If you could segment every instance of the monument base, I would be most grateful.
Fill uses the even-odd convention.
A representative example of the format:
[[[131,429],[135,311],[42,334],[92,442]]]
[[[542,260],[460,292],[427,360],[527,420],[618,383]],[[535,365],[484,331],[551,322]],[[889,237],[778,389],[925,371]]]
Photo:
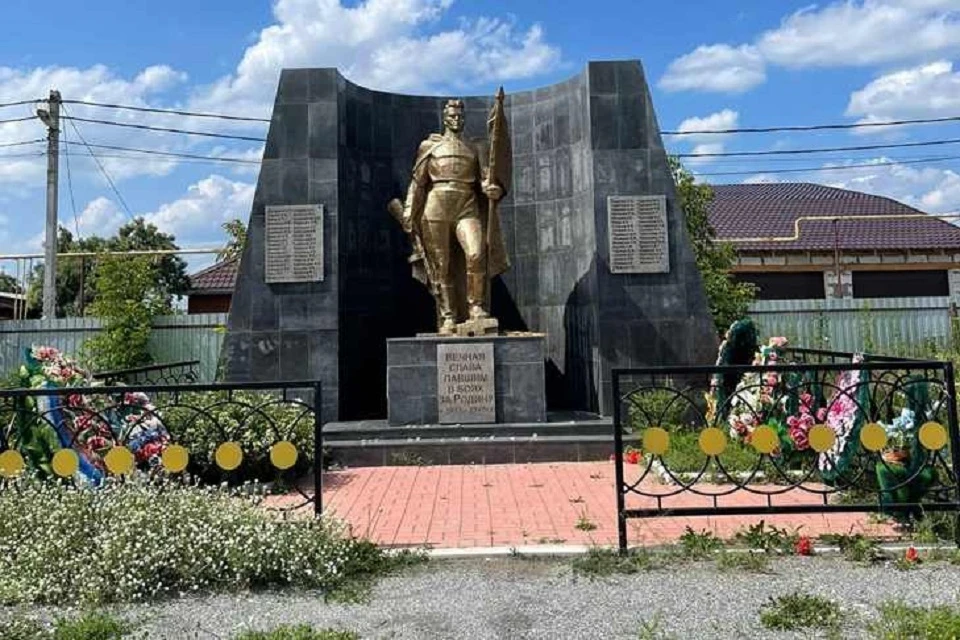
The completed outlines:
[[[423,335],[405,338],[387,339],[387,385],[388,425],[402,425],[493,423],[537,423],[546,421],[545,364],[545,340],[542,334],[467,337]],[[438,351],[442,361],[438,369]]]

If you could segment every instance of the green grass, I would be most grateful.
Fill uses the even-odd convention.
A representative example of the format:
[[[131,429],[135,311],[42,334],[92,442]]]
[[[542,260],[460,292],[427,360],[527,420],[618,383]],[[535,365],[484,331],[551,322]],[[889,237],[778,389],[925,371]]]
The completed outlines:
[[[600,577],[621,574],[632,574],[656,568],[658,564],[651,553],[644,550],[632,551],[622,555],[615,550],[602,548],[592,548],[585,555],[574,558],[572,562],[572,568],[575,574],[591,577]]]
[[[329,629],[318,630],[306,625],[293,626],[289,625],[284,625],[269,631],[263,632],[251,631],[235,636],[234,640],[360,640],[360,636],[354,632],[341,630]]]
[[[823,543],[837,546],[845,559],[852,562],[877,562],[888,557],[879,547],[876,541],[859,534],[822,534],[819,538]]]
[[[707,457],[699,445],[699,432],[685,431],[670,429],[670,444],[669,448],[662,458],[665,467],[673,473],[685,473],[698,472],[704,467]],[[738,442],[729,441],[725,450],[718,458],[726,471],[732,474],[752,471],[756,466],[760,456],[753,449]],[[707,473],[720,472],[715,462],[711,462]]]
[[[761,519],[758,523],[739,530],[734,537],[734,541],[744,545],[751,549],[759,550],[769,553],[791,554],[795,551],[795,546],[800,536],[798,531],[791,532],[784,528],[778,528],[767,524]]]
[[[720,554],[717,559],[717,567],[722,571],[744,572],[757,573],[773,573],[769,565],[769,556],[763,553],[751,552],[725,552]]]
[[[120,640],[127,637],[135,629],[134,625],[102,612],[90,612],[75,618],[66,618],[58,620],[50,626],[37,621],[16,615],[11,616],[0,622],[0,637],[4,640]]]
[[[699,559],[709,557],[724,546],[723,541],[713,533],[707,530],[695,532],[689,525],[679,539],[680,548],[684,556],[690,559]]]
[[[926,607],[910,606],[900,602],[888,602],[879,607],[880,618],[869,625],[870,636],[878,640],[948,640],[960,638],[960,609],[948,606]]]
[[[814,595],[795,592],[774,599],[772,598],[761,608],[760,617],[761,624],[768,629],[779,630],[821,629],[831,631],[839,630],[841,619],[841,612],[838,604],[828,599]]]

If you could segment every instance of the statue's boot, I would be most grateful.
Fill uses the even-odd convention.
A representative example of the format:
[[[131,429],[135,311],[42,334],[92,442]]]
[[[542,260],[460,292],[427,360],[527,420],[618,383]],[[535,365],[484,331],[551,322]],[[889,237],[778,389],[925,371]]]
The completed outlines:
[[[441,324],[439,328],[439,333],[443,335],[451,335],[455,333],[456,329],[455,317],[452,308],[453,287],[448,285],[441,285],[440,290],[439,303],[441,320]]]
[[[468,272],[467,277],[467,294],[469,309],[469,314],[471,319],[480,319],[489,317],[488,313],[483,306],[485,301],[486,283],[486,274],[483,272]]]

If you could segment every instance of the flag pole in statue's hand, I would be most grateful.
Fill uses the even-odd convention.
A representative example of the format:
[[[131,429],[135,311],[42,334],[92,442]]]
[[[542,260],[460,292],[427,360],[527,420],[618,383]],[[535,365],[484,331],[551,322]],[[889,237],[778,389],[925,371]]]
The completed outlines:
[[[489,151],[487,183],[499,187],[500,192],[498,196],[502,197],[504,181],[500,179],[499,172],[505,168],[501,166],[504,152],[510,152],[507,148],[504,128],[505,124],[504,103],[505,94],[502,85],[498,91],[488,120],[489,138]],[[488,247],[490,243],[493,226],[490,222],[495,218],[499,198],[492,197],[488,194],[489,204],[488,219],[486,227]]]

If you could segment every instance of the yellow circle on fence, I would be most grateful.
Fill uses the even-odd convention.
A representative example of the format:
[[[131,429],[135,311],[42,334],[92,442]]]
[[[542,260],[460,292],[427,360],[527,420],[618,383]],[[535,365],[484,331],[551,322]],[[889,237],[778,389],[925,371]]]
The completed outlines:
[[[779,444],[779,440],[775,431],[769,426],[763,425],[755,429],[750,436],[750,442],[755,449],[762,454],[771,454],[776,450]]]
[[[217,465],[222,469],[226,471],[231,471],[237,469],[242,462],[243,454],[241,446],[236,442],[227,442],[220,445],[215,452],[215,460]]]
[[[291,468],[296,464],[298,457],[298,452],[294,444],[288,441],[281,441],[276,443],[271,447],[270,454],[271,463],[277,468],[281,470],[286,470]]]
[[[939,450],[943,448],[947,445],[948,437],[946,429],[941,424],[934,422],[928,422],[921,427],[918,434],[920,442],[926,449],[933,451]]]
[[[811,448],[818,453],[823,453],[831,449],[836,444],[836,433],[829,427],[823,424],[819,424],[811,427],[808,433],[808,440]]]
[[[867,451],[876,452],[881,450],[886,446],[888,438],[885,430],[880,424],[872,423],[864,426],[861,431],[860,436],[861,443]]]
[[[699,439],[699,446],[704,453],[709,456],[718,456],[724,452],[727,444],[727,440],[726,436],[721,429],[714,427],[710,427],[701,432]]]
[[[21,474],[25,468],[25,464],[22,456],[17,450],[7,450],[0,454],[0,476],[7,478],[12,478]]]
[[[189,453],[187,449],[180,445],[170,445],[162,452],[161,461],[164,468],[168,473],[179,473],[185,470],[189,461]]]
[[[645,430],[643,436],[643,450],[653,455],[663,455],[669,448],[669,435],[662,427],[653,427]]]
[[[76,474],[79,467],[79,459],[75,451],[71,449],[61,449],[55,453],[52,459],[51,464],[52,469],[56,475],[62,478],[69,478]]]
[[[133,454],[129,449],[124,446],[114,446],[108,452],[104,458],[104,462],[109,472],[115,475],[122,475],[131,473],[135,463],[135,459]]]

